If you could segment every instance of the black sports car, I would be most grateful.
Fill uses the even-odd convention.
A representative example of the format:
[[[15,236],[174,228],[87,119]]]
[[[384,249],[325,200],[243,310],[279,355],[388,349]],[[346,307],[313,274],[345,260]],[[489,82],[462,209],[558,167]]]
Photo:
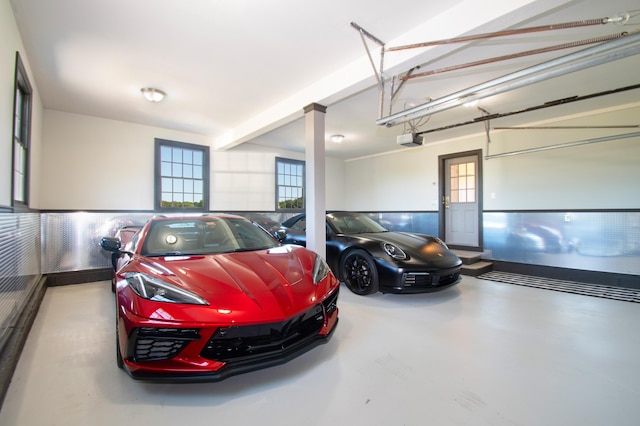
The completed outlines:
[[[385,293],[417,293],[438,291],[456,284],[461,280],[460,271],[462,262],[439,238],[427,235],[403,232],[391,232],[365,214],[353,212],[333,212],[326,215],[326,256],[328,264],[336,276],[353,292],[360,295],[366,295],[381,291]],[[306,214],[301,214],[284,221],[277,235],[284,243],[306,245]]]

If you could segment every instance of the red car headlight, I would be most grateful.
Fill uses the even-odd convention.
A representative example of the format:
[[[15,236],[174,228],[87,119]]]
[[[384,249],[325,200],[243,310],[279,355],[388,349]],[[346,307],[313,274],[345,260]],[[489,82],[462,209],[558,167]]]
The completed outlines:
[[[313,269],[313,283],[316,285],[326,277],[330,270],[329,266],[321,256],[317,255],[316,256]]]
[[[199,296],[193,293],[172,284],[166,282],[157,278],[140,272],[125,273],[125,278],[128,284],[138,296],[152,301],[174,303],[205,305],[209,304]]]

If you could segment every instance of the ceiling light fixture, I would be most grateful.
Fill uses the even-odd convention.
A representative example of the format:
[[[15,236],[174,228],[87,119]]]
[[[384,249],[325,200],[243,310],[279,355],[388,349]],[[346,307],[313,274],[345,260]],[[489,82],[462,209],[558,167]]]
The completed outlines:
[[[331,141],[338,144],[343,142],[344,138],[344,135],[338,134],[336,134],[331,136]]]
[[[140,89],[142,94],[143,94],[146,99],[151,102],[159,102],[161,101],[167,96],[165,92],[161,90],[155,88],[151,88],[147,87],[148,88],[144,88]]]

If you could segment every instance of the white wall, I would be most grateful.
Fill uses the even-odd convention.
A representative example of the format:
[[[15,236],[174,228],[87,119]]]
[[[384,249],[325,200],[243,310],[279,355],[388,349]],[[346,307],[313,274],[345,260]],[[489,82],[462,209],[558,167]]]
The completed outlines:
[[[438,211],[438,156],[456,152],[478,149],[481,139],[471,138],[463,140],[434,144],[427,144],[418,148],[401,148],[389,154],[345,162],[345,176],[347,197],[346,209],[351,210],[376,211]]]
[[[210,141],[204,136],[44,109],[38,94],[36,81],[32,74],[9,1],[0,1],[0,70],[0,142],[0,207],[11,207],[12,139],[15,55],[19,51],[33,89],[33,97],[30,157],[30,207],[43,210],[154,210],[154,138],[160,138],[210,146]],[[250,210],[273,211],[275,207],[275,156],[304,160],[304,154],[266,149],[245,144],[240,149],[222,152],[211,151],[211,211]],[[343,209],[343,161],[328,159],[326,163],[327,208]]]
[[[267,148],[249,143],[244,143],[232,151],[222,152],[216,152],[212,157],[212,179],[216,187],[212,193],[218,197],[220,205],[235,206],[235,208],[227,207],[226,210],[252,210],[273,211],[275,207],[275,158],[279,157],[305,161],[305,154],[296,152]],[[344,162],[337,159],[325,158],[325,184],[326,192],[325,197],[327,210],[337,210],[344,209]]]
[[[154,210],[154,139],[159,138],[208,146],[210,142],[205,136],[50,110],[45,110],[44,129],[45,138],[41,176],[41,201],[39,208],[45,210]],[[304,154],[266,149],[245,143],[237,149],[226,151],[211,151],[210,176],[210,211],[273,211],[275,207],[275,156],[304,160]],[[327,165],[327,205],[331,208],[342,209],[342,192],[335,190],[341,187],[342,162],[328,160]]]
[[[0,178],[0,207],[6,207],[11,205],[12,190],[11,185],[12,172],[13,115],[14,87],[16,52],[20,52],[21,59],[25,67],[33,90],[32,97],[32,111],[31,156],[31,169],[30,202],[31,207],[37,205],[39,193],[37,186],[39,179],[42,107],[35,81],[31,73],[28,61],[9,1],[0,1],[0,68],[3,72],[0,72],[0,171],[2,178]]]
[[[153,173],[154,137],[204,145],[211,143],[203,136],[43,109],[9,2],[4,0],[0,4],[0,114],[0,207],[11,205],[12,128],[15,52],[20,52],[34,91],[32,117],[30,207],[38,209],[91,210],[153,210]],[[634,138],[484,161],[484,210],[598,209],[640,208],[640,191],[636,188],[640,179],[640,141]],[[405,149],[390,154],[345,162],[328,158],[326,165],[327,209],[372,210],[419,210],[436,211],[438,207],[438,155],[478,149],[485,149],[484,135],[409,150]],[[274,187],[274,160],[276,156],[304,159],[304,154],[264,149],[246,144],[232,151],[212,152],[211,171],[211,210],[273,210],[275,202]],[[493,131],[490,154],[601,136],[603,131],[574,131],[565,131],[509,131]],[[636,104],[627,108],[556,121],[546,125],[591,124],[638,124],[640,105]]]
[[[483,161],[484,185],[484,210],[626,209],[640,207],[640,137],[491,159]],[[406,149],[385,155],[349,161],[345,165],[346,197],[346,210],[385,210],[394,211],[417,210],[438,211],[438,156],[453,153],[479,149],[486,155],[486,139],[483,135],[465,139],[436,144],[426,144],[419,148]],[[490,154],[494,154],[589,139],[613,134],[637,132],[639,129],[611,130],[591,130],[575,130],[495,131],[491,133]],[[548,126],[589,125],[637,125],[640,114],[640,103],[615,110],[609,110],[582,116],[559,119],[552,123],[543,123]]]

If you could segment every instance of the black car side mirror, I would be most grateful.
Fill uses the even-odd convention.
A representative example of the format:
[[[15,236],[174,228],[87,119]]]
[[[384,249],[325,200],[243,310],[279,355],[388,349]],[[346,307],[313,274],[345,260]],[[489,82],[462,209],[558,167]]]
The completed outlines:
[[[276,238],[281,242],[282,242],[286,239],[287,235],[286,231],[282,229],[278,229],[275,233]]]
[[[106,251],[119,253],[120,251],[121,246],[121,242],[119,238],[111,237],[103,237],[100,242],[100,246]]]

